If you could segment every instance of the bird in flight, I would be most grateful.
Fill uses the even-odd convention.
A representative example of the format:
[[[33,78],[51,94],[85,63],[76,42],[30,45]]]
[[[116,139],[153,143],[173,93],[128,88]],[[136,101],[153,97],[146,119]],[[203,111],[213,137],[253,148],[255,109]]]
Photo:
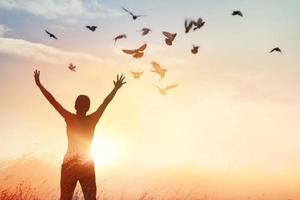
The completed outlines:
[[[90,25],[86,26],[86,28],[94,32],[97,28],[97,26],[88,26]]]
[[[147,35],[150,31],[151,33],[151,29],[147,28],[142,28],[140,31],[142,32],[142,36],[143,36]]]
[[[232,13],[233,16],[237,16],[236,15],[243,17],[243,13],[239,10],[234,10]]]
[[[140,76],[144,73],[143,71],[139,72],[129,71],[132,73],[133,77],[133,78],[137,79],[141,77]]]
[[[147,45],[146,43],[144,44],[138,48],[133,50],[125,49],[122,50],[124,53],[132,55],[134,58],[141,58],[144,54],[143,50],[144,51],[146,49]]]
[[[131,15],[133,20],[135,20],[139,18],[140,17],[147,16],[145,15],[136,15],[132,13],[132,12],[127,9],[123,7],[122,8],[123,10]]]
[[[280,52],[282,55],[282,50],[278,47],[274,48],[269,52],[271,53],[275,51]]]
[[[71,71],[76,72],[76,66],[71,63],[70,63],[68,67]]]
[[[124,38],[127,38],[126,34],[122,34],[117,36],[112,40],[114,40],[114,44],[116,44],[117,40]]]
[[[191,23],[195,26],[193,30],[194,31],[201,28],[205,23],[201,17],[199,17],[197,21],[192,20]]]
[[[161,33],[163,33],[163,34],[166,38],[165,39],[165,43],[170,46],[172,45],[175,38],[177,34],[178,33],[174,33],[166,32],[165,31]]]
[[[51,37],[57,40],[58,38],[53,34],[46,30],[44,31],[49,35],[50,39]]]
[[[167,69],[162,68],[157,62],[154,61],[150,64],[152,64],[153,69],[150,71],[156,73],[160,75],[160,80],[162,80],[165,76],[165,72],[166,74]]]
[[[158,88],[161,95],[166,95],[168,90],[175,88],[179,85],[178,84],[174,84],[172,85],[167,86],[164,88],[162,88],[158,86],[155,86]]]
[[[191,29],[193,25],[194,24],[190,21],[189,21],[186,19],[184,23],[185,29],[185,33],[188,33]]]
[[[192,47],[191,51],[193,54],[197,54],[198,52],[199,46],[197,46],[193,45],[193,49]]]

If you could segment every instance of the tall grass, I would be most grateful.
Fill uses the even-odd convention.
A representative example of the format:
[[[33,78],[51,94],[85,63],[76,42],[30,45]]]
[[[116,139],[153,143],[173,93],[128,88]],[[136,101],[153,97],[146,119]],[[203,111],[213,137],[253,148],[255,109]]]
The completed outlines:
[[[0,188],[0,200],[42,200],[42,199],[38,197],[37,193],[35,188],[32,188],[32,187],[25,184],[25,182],[23,182],[19,184],[14,188]]]
[[[44,199],[58,200],[59,198],[58,196],[57,191],[50,190],[52,194],[41,195],[43,194],[39,193],[38,194],[38,189],[33,187],[32,187],[24,182],[23,182],[19,184],[14,188],[1,188],[0,186],[0,200],[46,200]],[[185,197],[181,198],[176,195],[172,194],[171,193],[169,197],[155,197],[152,195],[146,192],[142,193],[140,196],[133,200],[209,200],[206,198],[189,198],[190,194],[194,191],[190,191]],[[109,197],[104,194],[103,190],[102,190],[98,193],[97,198],[99,200],[107,200],[118,199],[122,200],[123,198],[122,196],[118,197]],[[77,188],[74,193],[73,198],[73,200],[84,200],[83,194],[79,188]]]

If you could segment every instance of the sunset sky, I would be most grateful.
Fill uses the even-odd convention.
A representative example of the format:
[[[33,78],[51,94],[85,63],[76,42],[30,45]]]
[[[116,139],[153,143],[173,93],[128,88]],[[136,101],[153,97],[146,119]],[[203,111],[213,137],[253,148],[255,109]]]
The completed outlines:
[[[241,0],[211,1],[197,0],[182,1],[176,0],[85,1],[81,0],[68,1],[48,0],[42,1],[0,0],[0,64],[1,132],[0,159],[17,158],[25,154],[35,155],[40,158],[61,162],[67,147],[65,122],[42,95],[34,83],[33,74],[34,69],[41,70],[41,82],[67,110],[74,112],[74,101],[79,94],[87,94],[91,99],[91,111],[96,109],[113,88],[113,81],[118,73],[126,74],[127,84],[122,87],[106,110],[95,131],[94,154],[100,168],[113,166],[146,169],[184,166],[189,168],[223,172],[229,169],[235,171],[258,171],[291,176],[300,169],[300,55],[300,1],[296,0]],[[184,18],[195,19],[201,16],[206,23],[202,29],[184,34]],[[143,58],[135,59],[123,53],[122,48],[134,49],[144,43],[148,44]],[[153,60],[168,69],[165,79],[159,82],[159,76],[149,71]],[[173,46],[165,45],[162,31],[174,32],[178,33]],[[155,86],[164,86],[175,83],[180,85],[162,97]],[[148,15],[135,21],[122,10],[122,5],[137,14]],[[145,71],[139,80],[133,79],[129,71]],[[116,35],[126,33],[129,38],[118,41],[115,46],[113,40]],[[139,30],[144,27],[152,28],[152,33],[141,37]],[[199,52],[196,56],[189,52],[193,44],[200,45]],[[67,67],[71,62],[78,66],[77,73],[70,71]],[[231,16],[232,10],[241,10],[245,17]],[[59,40],[50,39],[44,31],[46,29],[55,34]],[[269,53],[270,49],[279,46],[284,53]],[[88,25],[95,25],[99,28],[93,33],[84,27]],[[300,179],[294,184],[300,187]]]

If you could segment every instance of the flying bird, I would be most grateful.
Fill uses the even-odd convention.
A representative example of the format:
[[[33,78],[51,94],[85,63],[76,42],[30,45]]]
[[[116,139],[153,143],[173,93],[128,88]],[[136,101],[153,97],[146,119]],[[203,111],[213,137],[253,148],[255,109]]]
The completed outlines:
[[[282,53],[282,50],[278,47],[274,48],[269,52],[271,53],[275,51]]]
[[[166,95],[168,90],[175,88],[179,85],[177,84],[172,84],[174,85],[165,86],[167,87],[163,88],[156,86],[158,88],[161,95]]]
[[[142,28],[140,31],[142,32],[142,36],[143,36],[147,35],[150,31],[151,33],[151,29],[147,28]]]
[[[163,34],[166,38],[165,39],[165,43],[170,46],[172,45],[175,38],[177,34],[178,33],[174,33],[166,32],[165,31],[161,33],[163,33]]]
[[[156,73],[160,75],[160,80],[162,80],[165,76],[165,72],[166,74],[167,69],[162,68],[157,62],[154,61],[150,64],[152,64],[153,69],[150,71]]]
[[[133,78],[137,79],[141,77],[140,76],[145,72],[141,71],[143,72],[139,72],[129,71],[132,73],[133,77]]]
[[[190,21],[189,21],[186,19],[184,23],[185,29],[185,33],[188,33],[191,29],[193,25],[194,24]]]
[[[146,43],[144,44],[138,48],[133,50],[125,49],[122,50],[124,53],[132,55],[134,58],[141,58],[144,54],[143,50],[144,51],[146,49],[147,45]]]
[[[243,17],[243,13],[239,10],[234,10],[232,13],[233,16],[237,15]]]
[[[97,28],[97,26],[88,26],[90,25],[86,26],[86,28],[94,32]]]
[[[122,8],[123,10],[131,15],[133,20],[135,20],[140,17],[147,16],[145,15],[136,15],[132,13],[132,12],[127,9],[123,7]]]
[[[117,36],[113,39],[116,45],[117,40],[124,38],[127,38],[127,35],[126,34],[122,34]]]
[[[192,47],[191,51],[193,54],[197,54],[198,52],[199,46],[197,46],[193,45],[193,49]]]
[[[70,63],[68,67],[71,71],[76,72],[76,66],[71,63]]]
[[[53,34],[46,30],[44,31],[49,35],[50,39],[51,37],[57,40],[58,38]]]
[[[201,17],[199,17],[197,21],[192,20],[191,23],[195,26],[193,30],[194,31],[201,28],[203,26],[204,26],[205,23]]]

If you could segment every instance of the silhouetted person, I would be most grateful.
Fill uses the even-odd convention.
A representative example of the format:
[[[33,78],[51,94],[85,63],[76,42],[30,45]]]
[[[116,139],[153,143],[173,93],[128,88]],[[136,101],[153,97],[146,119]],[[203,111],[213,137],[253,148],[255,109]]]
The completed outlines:
[[[71,200],[78,180],[80,182],[85,200],[96,200],[96,187],[94,163],[90,155],[90,150],[96,124],[99,120],[108,104],[109,104],[117,92],[126,82],[123,82],[125,78],[123,75],[117,77],[117,81],[114,81],[114,87],[110,94],[105,98],[103,102],[96,111],[89,115],[86,114],[90,107],[90,100],[88,96],[84,95],[79,95],[76,100],[75,105],[76,115],[63,108],[47,90],[42,85],[39,78],[40,72],[35,69],[34,74],[35,82],[43,94],[51,104],[65,120],[67,126],[68,146],[61,169],[61,176],[60,185],[61,193],[60,200]]]

